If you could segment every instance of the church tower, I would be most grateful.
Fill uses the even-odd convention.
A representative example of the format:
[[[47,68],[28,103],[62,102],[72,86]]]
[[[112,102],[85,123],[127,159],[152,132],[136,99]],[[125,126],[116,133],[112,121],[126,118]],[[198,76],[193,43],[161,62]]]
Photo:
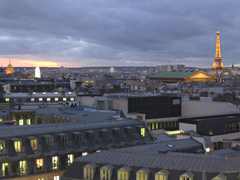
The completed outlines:
[[[212,70],[225,70],[225,68],[224,68],[221,56],[220,45],[220,33],[221,32],[217,31],[217,37],[216,48],[216,52],[215,59],[214,63],[212,67]]]

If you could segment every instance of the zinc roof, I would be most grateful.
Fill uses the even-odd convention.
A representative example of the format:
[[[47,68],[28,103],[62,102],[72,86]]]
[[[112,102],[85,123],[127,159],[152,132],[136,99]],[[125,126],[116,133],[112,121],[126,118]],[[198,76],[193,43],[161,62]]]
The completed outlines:
[[[130,152],[126,152],[111,150],[106,151],[102,151],[98,153],[90,154],[90,155],[77,158],[75,161],[87,162],[104,163],[102,164],[123,165],[121,166],[127,165],[131,167],[134,166],[138,167],[155,168],[174,169],[178,170],[199,171],[218,172],[222,173],[233,172],[240,172],[240,167],[239,165],[240,161],[240,157],[229,159],[222,158],[212,155],[183,153],[179,153],[171,152],[164,154],[158,154]]]
[[[198,71],[164,71],[160,72],[150,77],[155,78],[184,78],[197,72],[200,72]]]

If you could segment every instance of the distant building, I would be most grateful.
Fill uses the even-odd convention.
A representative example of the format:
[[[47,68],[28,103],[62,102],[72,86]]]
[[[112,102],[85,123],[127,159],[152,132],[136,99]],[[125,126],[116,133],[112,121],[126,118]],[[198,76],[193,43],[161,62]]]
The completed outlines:
[[[171,83],[178,82],[196,82],[200,81],[204,82],[208,81],[215,82],[217,79],[218,78],[214,76],[203,71],[198,71],[190,70],[192,71],[185,70],[187,71],[163,71],[156,74],[148,78],[153,81],[166,82],[173,82]]]
[[[181,70],[185,70],[185,65],[181,64],[176,64],[178,65],[160,65],[162,66],[157,65],[156,68],[156,72],[166,71],[170,71],[177,70],[177,71]]]
[[[35,69],[35,78],[41,78],[41,74],[40,69],[41,68],[37,67]]]
[[[111,67],[109,71],[111,73],[115,73],[116,71],[114,67]]]
[[[7,74],[11,74],[15,72],[14,71],[12,64],[11,66],[11,61],[9,61],[9,65],[7,67],[6,72]]]

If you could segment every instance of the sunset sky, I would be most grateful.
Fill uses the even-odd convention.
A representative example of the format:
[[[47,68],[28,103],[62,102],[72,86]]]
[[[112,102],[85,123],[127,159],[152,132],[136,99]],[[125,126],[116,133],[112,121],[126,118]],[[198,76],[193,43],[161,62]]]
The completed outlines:
[[[152,66],[168,64],[169,59],[172,64],[185,64],[186,66],[205,67],[211,67],[214,61],[216,40],[216,30],[220,31],[221,52],[224,66],[229,66],[233,63],[240,66],[240,36],[239,32],[240,28],[240,0],[203,0],[199,1],[189,0],[109,0],[80,0],[82,1],[71,0],[0,0],[0,65],[6,67],[10,59],[14,67],[20,66],[24,67],[41,66],[54,67],[63,66],[67,67],[98,66]]]

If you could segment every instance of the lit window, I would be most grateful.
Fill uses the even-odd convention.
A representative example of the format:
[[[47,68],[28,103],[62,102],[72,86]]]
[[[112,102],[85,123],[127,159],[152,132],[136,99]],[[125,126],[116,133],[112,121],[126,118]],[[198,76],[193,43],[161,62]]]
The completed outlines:
[[[4,119],[0,118],[0,122],[4,121],[2,120]]]
[[[180,180],[193,180],[194,178],[194,174],[191,172],[189,171],[185,173],[180,176]]]
[[[44,178],[38,178],[38,180],[44,180]]]
[[[0,140],[0,154],[4,154],[5,152],[5,142],[2,140]]]
[[[46,95],[46,92],[41,93],[44,95]]]
[[[67,101],[67,98],[63,98],[63,101]]]
[[[52,156],[52,168],[53,170],[57,170],[58,168],[58,156],[54,156],[53,158]]]
[[[31,120],[29,119],[27,119],[27,125],[31,125]]]
[[[14,145],[16,153],[17,152],[21,152],[21,141],[19,140],[15,141],[14,140]]]
[[[87,156],[88,154],[88,152],[84,152],[83,151],[82,156]]]
[[[5,98],[5,102],[6,100],[8,103],[9,99],[10,98]]]
[[[206,152],[210,152],[210,148],[206,148]]]
[[[5,177],[3,176],[8,176],[8,173],[9,167],[8,163],[2,163],[2,176]]]
[[[96,150],[96,152],[101,152],[101,150]]]
[[[155,129],[154,124],[153,122],[152,124],[152,130],[154,130]]]
[[[129,180],[130,172],[131,172],[131,168],[127,166],[125,166],[121,168],[118,170],[118,180]]]
[[[97,166],[95,163],[90,163],[86,165],[85,164],[83,171],[84,169],[84,179],[88,180],[92,180],[94,178],[95,170]]]
[[[36,95],[36,92],[33,92],[33,95]]]
[[[156,123],[156,129],[158,129],[158,123]]]
[[[111,178],[112,173],[112,169],[113,169],[115,168],[111,165],[107,165],[103,167],[102,167],[100,171],[101,180],[110,180]]]
[[[20,161],[19,164],[20,171],[20,175],[25,175],[27,171],[27,165],[26,161]]]
[[[23,119],[19,119],[19,125],[23,125]]]
[[[35,100],[35,98],[31,98],[31,102],[34,102]]]
[[[58,94],[58,92],[54,92],[54,94]]]
[[[43,171],[43,159],[36,159],[36,170],[39,171]]]
[[[54,176],[54,180],[60,180],[59,176]]]
[[[144,138],[146,134],[146,129],[145,128],[141,128],[141,134]]]
[[[140,169],[139,172],[138,170],[136,174],[137,176],[137,180],[148,180],[149,175],[150,171],[148,168],[144,168]]]
[[[69,166],[73,163],[74,157],[74,155],[73,154],[69,154],[68,157],[68,166]]]
[[[72,94],[72,92],[68,92],[68,94]]]
[[[39,101],[43,101],[43,98],[39,98]]]
[[[160,172],[155,173],[155,180],[167,180],[169,175],[169,171],[165,170],[167,169],[163,169],[159,171]]]
[[[51,98],[47,98],[47,101],[51,101]]]
[[[31,139],[30,143],[31,141],[31,146],[32,150],[37,150],[38,143],[37,139]]]
[[[74,101],[74,98],[70,98],[70,101]]]
[[[56,98],[55,97],[55,101],[58,101],[60,99]]]

